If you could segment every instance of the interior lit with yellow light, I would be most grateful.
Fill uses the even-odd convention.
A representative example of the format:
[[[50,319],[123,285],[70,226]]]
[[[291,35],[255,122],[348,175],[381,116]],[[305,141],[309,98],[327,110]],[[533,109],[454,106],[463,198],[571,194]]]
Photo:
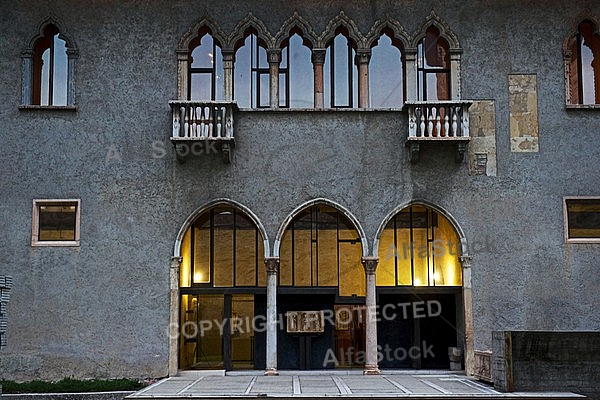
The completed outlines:
[[[365,281],[364,270],[361,263],[362,251],[362,244],[358,233],[351,222],[342,214],[332,207],[319,205],[304,211],[294,218],[282,237],[280,251],[279,286],[338,287],[338,296],[365,296]]]
[[[458,255],[460,241],[456,232],[448,219],[428,207],[417,205],[413,205],[402,210],[388,222],[380,237],[379,246],[379,263],[376,276],[377,286],[462,286],[462,275]]]

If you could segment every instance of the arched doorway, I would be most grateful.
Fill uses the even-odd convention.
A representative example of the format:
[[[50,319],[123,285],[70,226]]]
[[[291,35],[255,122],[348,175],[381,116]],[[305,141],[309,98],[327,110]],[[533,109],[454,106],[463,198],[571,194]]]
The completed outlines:
[[[180,240],[179,293],[179,308],[178,369],[255,369],[257,350],[265,348],[264,324],[266,289],[266,271],[264,266],[265,246],[264,231],[253,214],[232,202],[215,202],[194,214],[185,227]]]
[[[365,275],[361,260],[364,253],[364,235],[361,228],[348,212],[331,203],[317,202],[306,206],[295,212],[284,226],[276,242],[280,263],[278,279],[277,311],[280,316],[292,316],[305,312],[320,312],[323,317],[323,330],[318,332],[291,331],[288,326],[282,326],[277,335],[279,369],[323,369],[341,367],[351,367],[362,368],[365,362]]]
[[[458,234],[451,221],[437,209],[424,204],[412,204],[395,213],[380,230],[378,246],[379,263],[376,276],[377,298],[380,314],[378,325],[378,343],[381,348],[379,366],[383,368],[410,368],[449,369],[448,347],[459,347],[464,349],[465,331],[463,297],[463,275],[459,257],[462,253],[462,245]]]

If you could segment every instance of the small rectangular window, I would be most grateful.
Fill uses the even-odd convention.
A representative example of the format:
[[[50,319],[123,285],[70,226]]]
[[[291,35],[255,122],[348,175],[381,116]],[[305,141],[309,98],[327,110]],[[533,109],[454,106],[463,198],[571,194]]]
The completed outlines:
[[[33,200],[33,207],[32,236],[32,246],[79,246],[80,206],[80,200],[70,200]]]
[[[582,243],[586,243],[595,242],[600,243],[600,197],[590,197],[586,198],[578,197],[565,197],[564,202],[565,230],[565,238],[567,242]]]

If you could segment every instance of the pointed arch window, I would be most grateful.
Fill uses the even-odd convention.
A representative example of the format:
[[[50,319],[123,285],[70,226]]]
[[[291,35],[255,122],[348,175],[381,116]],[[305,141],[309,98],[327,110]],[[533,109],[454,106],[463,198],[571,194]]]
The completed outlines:
[[[238,43],[235,59],[234,70],[234,97],[239,107],[244,108],[264,108],[269,107],[270,97],[270,84],[269,67],[266,49],[266,43],[258,37],[257,33],[254,29],[250,29],[241,43]]]
[[[369,83],[370,105],[375,108],[388,107],[402,107],[404,100],[404,57],[402,45],[394,36],[392,32],[384,31],[380,37],[374,44],[371,50],[371,56],[369,66]]]
[[[449,220],[435,211],[427,207],[419,205],[413,205],[397,213],[387,224],[381,235],[379,245],[379,264],[376,277],[377,286],[462,286],[462,270],[458,259],[460,246],[459,238]]]
[[[302,37],[300,32],[294,32],[286,42],[284,42],[281,52],[281,61],[279,69],[279,106],[283,108],[309,108],[313,106],[314,98],[314,81],[313,66],[311,60],[311,49],[306,41]]]
[[[190,43],[189,67],[188,71],[189,75],[188,100],[224,100],[223,90],[224,88],[223,79],[223,61],[220,44],[212,35],[209,29],[200,30],[200,33],[198,37]]]
[[[348,38],[348,32],[344,29],[338,29],[335,36],[327,46],[324,67],[324,95],[326,108],[353,108],[357,107],[358,99],[358,69],[354,62],[356,54],[356,45]]]
[[[185,234],[182,243],[182,265],[180,271],[180,287],[257,287],[266,285],[266,271],[264,267],[264,249],[263,239],[256,225],[245,213],[231,206],[217,206],[200,215]]]
[[[451,100],[451,77],[450,54],[448,42],[441,36],[439,29],[434,26],[430,26],[426,31],[425,35],[418,45],[417,50],[417,88],[418,100],[423,101]]]
[[[591,20],[584,20],[578,26],[577,32],[571,39],[570,58],[567,62],[568,70],[567,77],[570,88],[568,95],[568,101],[570,104],[589,105],[600,104],[600,36],[598,33],[598,27]]]
[[[74,82],[75,60],[77,56],[77,52],[73,44],[55,23],[49,22],[42,26],[40,33],[30,42],[30,46],[22,52],[22,102],[22,106],[57,107],[74,107]]]
[[[280,286],[309,287],[326,287],[337,288],[338,296],[365,296],[365,289],[364,271],[361,265],[362,246],[358,232],[350,220],[335,209],[324,205],[318,205],[305,210],[294,218],[282,237],[280,255],[280,272],[278,276]]]

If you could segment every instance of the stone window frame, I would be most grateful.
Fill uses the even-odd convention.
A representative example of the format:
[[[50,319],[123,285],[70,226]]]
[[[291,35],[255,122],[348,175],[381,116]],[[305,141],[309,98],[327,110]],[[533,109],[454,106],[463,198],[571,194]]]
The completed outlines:
[[[208,26],[205,25],[199,28],[198,35],[189,43],[189,50],[187,54],[189,55],[187,77],[188,86],[186,100],[192,100],[192,78],[196,75],[201,76],[206,75],[210,75],[211,85],[211,99],[201,99],[199,100],[221,101],[223,96],[218,96],[219,90],[217,87],[218,82],[217,77],[219,67],[218,66],[220,63],[222,67],[223,60],[222,55],[216,55],[221,52],[222,46],[219,40],[214,37],[211,30]],[[209,36],[212,42],[213,66],[211,67],[192,67],[193,62],[189,61],[193,59],[192,54],[194,50],[202,46],[201,43],[205,36]],[[221,93],[223,88],[221,87]]]
[[[303,45],[307,47],[311,52],[311,60],[314,69],[314,54],[313,50],[318,42],[318,36],[307,21],[295,11],[293,15],[285,21],[278,32],[274,35],[274,49],[268,50],[268,56],[271,63],[270,68],[277,70],[278,75],[283,49],[288,45],[288,56],[289,54],[289,41],[296,33],[303,39]],[[276,87],[271,86],[272,104],[274,101],[273,97],[278,100],[277,108],[290,109],[299,109],[294,107],[289,107],[290,98],[286,98],[286,105],[281,106],[281,98],[279,94],[281,89],[279,86],[279,81],[278,79]],[[288,64],[284,73],[287,81],[290,71],[290,65]],[[314,102],[315,90],[313,77],[313,108]],[[293,95],[288,87],[287,95]]]
[[[407,83],[406,56],[406,49],[410,47],[411,37],[399,22],[389,17],[386,17],[375,22],[373,26],[365,37],[366,43],[369,49],[369,65],[370,67],[371,55],[371,50],[378,46],[380,38],[386,34],[392,41],[392,46],[396,47],[400,52],[401,56],[402,70],[402,95],[403,103],[407,102]],[[367,89],[371,92],[370,81]],[[371,99],[368,93],[369,99],[369,107],[371,104]]]
[[[600,236],[591,238],[571,238],[569,235],[569,224],[568,211],[567,200],[596,200],[600,206],[600,196],[564,196],[563,199],[563,209],[564,231],[564,237],[565,243],[570,244],[600,244]]]
[[[31,247],[80,247],[80,226],[81,204],[81,199],[33,199],[32,221],[31,242]],[[55,240],[51,241],[45,240],[39,240],[39,221],[40,223],[39,211],[40,207],[45,205],[76,206],[75,235],[73,240]]]
[[[432,10],[428,17],[422,23],[420,27],[412,37],[410,44],[406,49],[406,94],[406,101],[419,101],[418,84],[417,76],[418,72],[417,54],[418,46],[426,35],[428,29],[434,26],[439,32],[439,37],[444,39],[448,44],[448,50],[450,54],[450,100],[461,100],[461,57],[463,51],[457,37],[443,20]]]
[[[594,104],[588,104],[576,103],[572,101],[573,97],[572,91],[574,90],[571,79],[578,78],[578,71],[572,71],[572,64],[578,60],[580,56],[578,49],[575,55],[573,49],[579,30],[580,23],[588,22],[595,26],[595,30],[594,34],[600,36],[600,20],[588,11],[585,11],[574,20],[568,34],[564,39],[562,48],[563,52],[564,70],[565,98],[565,107],[568,109],[600,109],[600,103]]]
[[[75,99],[75,80],[76,62],[79,52],[73,39],[64,28],[64,24],[55,16],[48,16],[38,25],[37,32],[30,40],[26,48],[21,52],[22,74],[22,89],[20,109],[61,110],[76,110]],[[36,42],[44,37],[46,28],[50,26],[55,26],[59,33],[59,38],[65,41],[67,52],[67,86],[66,90],[67,96],[66,105],[41,105],[33,104],[34,68],[34,61],[33,59]]]
[[[417,47],[432,25],[439,29],[440,35],[448,44],[450,56],[450,100],[460,100],[461,96],[460,68],[462,49],[456,36],[442,19],[432,10],[412,36],[407,33],[399,22],[387,16],[375,22],[367,34],[363,35],[352,19],[341,10],[338,15],[331,19],[321,34],[317,35],[311,25],[296,12],[284,22],[278,32],[273,37],[263,22],[250,13],[238,23],[230,34],[226,35],[212,17],[204,16],[182,36],[177,49],[178,69],[178,100],[187,100],[189,80],[189,46],[201,30],[209,30],[214,39],[221,43],[224,75],[223,80],[223,101],[234,102],[234,74],[235,52],[250,30],[266,45],[270,79],[269,92],[269,106],[266,110],[280,109],[295,110],[295,108],[280,107],[279,84],[279,69],[282,47],[286,40],[295,33],[301,32],[303,40],[311,44],[311,56],[314,72],[314,102],[312,108],[302,108],[297,110],[324,110],[323,75],[323,66],[328,45],[342,28],[346,33],[346,37],[355,47],[355,56],[354,63],[358,69],[358,101],[356,107],[345,108],[349,110],[359,110],[370,109],[368,68],[371,54],[371,49],[386,29],[394,34],[394,39],[402,43],[404,63],[404,103],[418,101],[417,68]],[[334,106],[326,109],[339,109]],[[260,108],[252,108],[248,110],[257,110]]]

